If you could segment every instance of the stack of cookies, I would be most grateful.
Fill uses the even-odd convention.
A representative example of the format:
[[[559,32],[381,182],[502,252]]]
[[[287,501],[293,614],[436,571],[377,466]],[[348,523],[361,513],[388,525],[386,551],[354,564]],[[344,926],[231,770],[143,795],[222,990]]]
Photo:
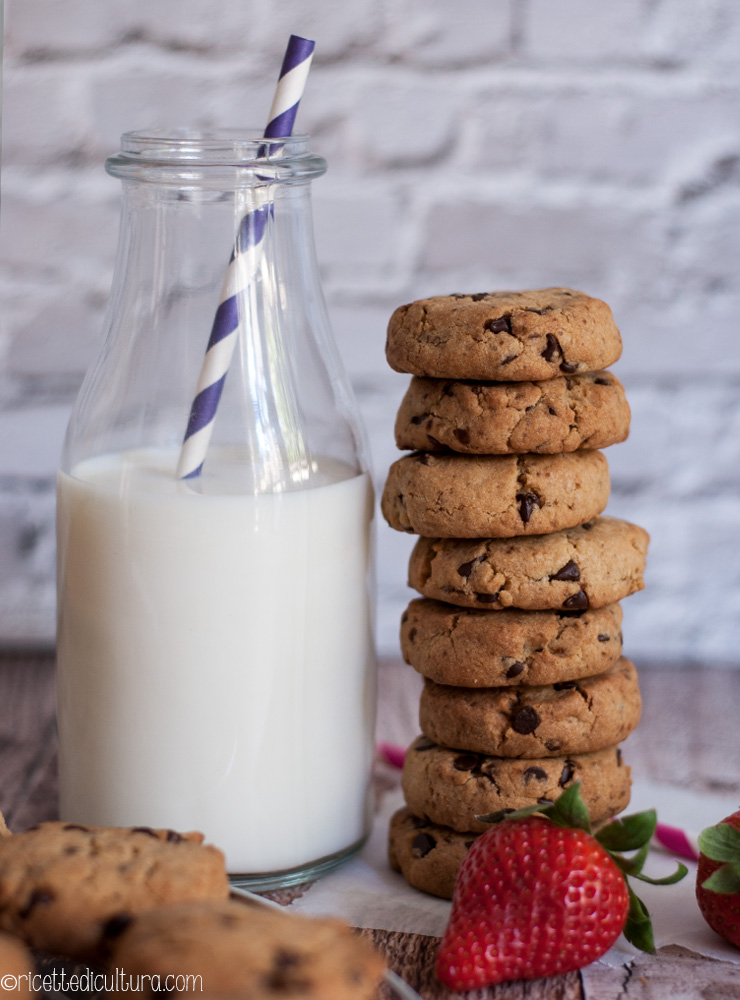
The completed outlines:
[[[608,465],[599,449],[627,438],[630,414],[621,383],[605,369],[619,358],[622,342],[608,305],[578,291],[557,289],[435,297],[398,308],[389,323],[387,355],[391,368],[414,375],[395,422],[397,446],[414,451],[391,466],[382,501],[383,514],[393,528],[420,535],[410,560],[409,584],[421,594],[403,614],[401,637],[404,658],[425,677],[420,707],[421,734],[407,751],[402,784],[407,805],[393,817],[390,834],[390,861],[413,886],[443,897],[451,896],[457,868],[476,835],[487,828],[476,816],[551,801],[577,780],[593,824],[600,824],[625,808],[630,798],[630,776],[618,745],[640,721],[640,696],[634,665],[622,656],[620,600],[641,588],[648,536],[640,527],[601,515],[609,496]]]

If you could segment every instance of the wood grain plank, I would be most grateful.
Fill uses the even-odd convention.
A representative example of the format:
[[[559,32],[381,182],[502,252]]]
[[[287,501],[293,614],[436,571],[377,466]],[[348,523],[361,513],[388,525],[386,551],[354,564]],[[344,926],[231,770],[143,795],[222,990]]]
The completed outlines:
[[[57,814],[56,747],[54,657],[14,654],[0,657],[0,776],[0,807],[11,830],[19,830],[42,820],[55,818]]]
[[[434,971],[434,963],[439,942],[437,938],[424,935],[363,929],[359,933],[372,943],[384,956],[390,968],[423,996],[425,1000],[584,1000],[579,973],[543,979],[503,983],[491,988],[460,993],[448,989],[439,982]]]
[[[736,1000],[740,995],[740,966],[728,962],[709,959],[677,946],[661,947],[655,956],[641,955],[620,969],[610,969],[597,963],[582,971],[586,1000]]]

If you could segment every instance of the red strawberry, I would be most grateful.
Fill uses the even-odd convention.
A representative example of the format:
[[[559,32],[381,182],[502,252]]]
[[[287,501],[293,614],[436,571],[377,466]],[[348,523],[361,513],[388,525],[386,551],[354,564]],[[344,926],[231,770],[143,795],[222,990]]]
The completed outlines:
[[[654,811],[613,822],[593,836],[577,782],[552,805],[481,818],[496,824],[475,841],[464,860],[457,878],[450,920],[439,949],[436,967],[438,977],[454,990],[467,990],[518,978],[534,978],[567,972],[589,964],[610,948],[623,930],[636,945],[650,951],[654,945],[647,911],[625,882],[625,873],[653,882],[640,872],[656,822]],[[676,881],[687,873],[681,864],[676,874],[658,882]],[[633,859],[626,859],[616,851],[640,849]]]
[[[700,855],[697,873],[696,896],[702,915],[712,929],[730,943],[740,947],[740,810],[725,818],[718,824],[703,831],[699,838]]]

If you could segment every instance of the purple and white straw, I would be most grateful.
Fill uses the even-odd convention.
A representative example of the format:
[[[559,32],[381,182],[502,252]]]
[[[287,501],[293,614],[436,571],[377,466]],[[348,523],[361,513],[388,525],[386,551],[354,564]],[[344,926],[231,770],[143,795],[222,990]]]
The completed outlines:
[[[212,434],[218,405],[237,340],[240,322],[239,297],[252,281],[260,260],[265,229],[272,212],[272,204],[267,204],[245,214],[240,223],[226,274],[198,382],[176,471],[177,479],[195,478],[200,475]],[[312,59],[315,42],[292,34],[284,58],[264,135],[267,140],[291,136]]]

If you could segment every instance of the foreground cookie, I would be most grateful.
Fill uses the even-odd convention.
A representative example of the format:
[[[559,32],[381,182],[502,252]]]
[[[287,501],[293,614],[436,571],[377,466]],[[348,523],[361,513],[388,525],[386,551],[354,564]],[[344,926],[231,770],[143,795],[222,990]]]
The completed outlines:
[[[552,609],[578,611],[613,603],[643,588],[643,575],[649,537],[644,529],[625,521],[609,517],[602,517],[590,523],[555,533],[528,538],[463,540],[446,538],[419,538],[412,552],[409,567],[409,585],[425,596],[461,606],[496,609],[512,607],[533,610]]]
[[[493,454],[526,453],[553,454],[585,449],[599,449],[625,440],[629,431],[630,411],[621,383],[610,372],[599,372],[533,382],[494,383],[432,379],[417,376],[412,379],[398,412],[395,427],[396,445],[402,449],[437,451],[446,449],[469,454]]]
[[[547,684],[581,678],[604,672],[617,661],[622,652],[621,607],[615,604],[582,612],[501,610],[497,611],[462,609],[440,601],[418,598],[412,601],[402,617],[401,646],[405,660],[420,673],[440,684],[465,687],[487,687]]]
[[[319,1000],[372,1000],[385,966],[380,956],[345,924],[335,919],[313,919],[240,902],[186,903],[160,909],[136,916],[113,942],[111,964],[129,976],[180,977],[201,977],[194,981],[204,993],[250,1000],[303,998]],[[145,990],[145,997],[158,994]],[[187,993],[187,985],[177,991]]]
[[[615,745],[626,737],[638,724],[642,710],[636,670],[629,660],[621,658],[618,663],[602,674],[576,681],[570,681],[544,686],[508,688],[472,689],[443,686],[426,679],[420,701],[420,726],[423,734],[436,744],[495,756],[532,758],[587,753]]]
[[[35,973],[34,962],[31,954],[18,939],[0,932],[0,981],[3,991],[7,991],[7,995],[17,999],[31,996],[30,977]]]
[[[229,890],[222,851],[202,843],[202,833],[180,834],[167,830],[91,827],[52,821],[0,841],[0,927],[24,939],[32,947],[72,957],[96,956],[104,936],[138,912],[176,901],[227,898]]]
[[[621,355],[621,338],[608,305],[581,292],[563,288],[549,288],[540,290],[440,296],[421,300],[397,308],[389,322],[386,349],[387,361],[395,371],[440,378],[510,381],[540,380],[573,373],[598,371],[613,364]]]
[[[603,823],[627,807],[630,797],[630,769],[623,764],[621,751],[614,746],[590,753],[574,754],[564,757],[528,759],[504,758],[439,747],[423,736],[416,739],[406,752],[402,781],[405,801],[415,815],[462,832],[483,832],[490,826],[475,817],[506,809],[517,809],[555,801],[564,790],[577,780],[581,782],[581,794],[593,824]]]
[[[607,505],[609,494],[608,462],[600,452],[584,451],[563,455],[478,456],[420,453],[398,459],[390,468],[381,503],[382,513],[392,528],[431,537],[456,538],[507,537],[542,534],[576,526],[596,517]]]
[[[392,868],[401,873],[408,883],[413,887],[433,895],[448,899],[452,898],[456,876],[461,863],[478,834],[461,833],[415,816],[409,808],[402,808],[392,815],[389,828],[389,861]]]

